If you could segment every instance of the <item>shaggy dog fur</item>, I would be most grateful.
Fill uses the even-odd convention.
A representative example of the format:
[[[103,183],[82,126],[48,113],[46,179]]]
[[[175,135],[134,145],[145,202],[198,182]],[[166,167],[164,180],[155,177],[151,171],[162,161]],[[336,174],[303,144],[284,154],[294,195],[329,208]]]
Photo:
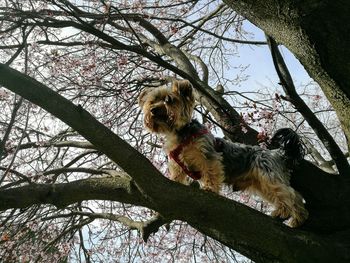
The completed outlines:
[[[277,149],[267,150],[257,146],[253,146],[230,142],[213,136],[206,127],[192,118],[195,102],[191,84],[187,81],[173,81],[173,88],[162,87],[144,90],[139,97],[139,104],[144,114],[144,123],[147,129],[153,133],[165,135],[165,143],[164,148],[169,157],[168,165],[171,179],[184,184],[189,184],[189,177],[200,182],[201,188],[212,192],[219,193],[223,183],[231,185],[234,190],[246,190],[256,193],[276,207],[271,216],[285,219],[290,218],[289,223],[290,227],[296,227],[302,224],[308,217],[308,213],[304,206],[302,196],[289,185],[290,174],[290,168],[303,158],[303,150],[298,135],[290,129],[279,130],[271,140]]]

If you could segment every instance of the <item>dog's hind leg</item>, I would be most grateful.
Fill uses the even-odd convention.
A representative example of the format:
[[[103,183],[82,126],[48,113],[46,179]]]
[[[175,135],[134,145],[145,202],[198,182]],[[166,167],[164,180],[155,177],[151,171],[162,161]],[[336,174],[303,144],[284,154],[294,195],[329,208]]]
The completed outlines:
[[[288,182],[282,182],[274,177],[270,175],[265,175],[260,172],[255,173],[253,183],[250,187],[250,189],[257,191],[264,199],[274,205],[275,209],[271,215],[274,217],[279,217],[283,219],[291,218],[288,224],[292,227],[297,227],[304,223],[304,222],[308,217],[308,213],[304,206],[302,196],[296,191],[288,185]]]

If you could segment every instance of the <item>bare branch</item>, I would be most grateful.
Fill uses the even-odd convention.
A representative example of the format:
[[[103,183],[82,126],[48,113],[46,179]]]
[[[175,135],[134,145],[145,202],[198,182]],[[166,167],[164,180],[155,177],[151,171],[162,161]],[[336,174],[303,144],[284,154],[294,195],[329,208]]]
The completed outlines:
[[[23,100],[23,98],[20,98],[17,102],[17,97],[15,97],[14,105],[13,108],[10,121],[7,128],[3,138],[0,141],[0,159],[2,159],[4,151],[5,151],[5,146],[9,136],[14,124],[17,113],[22,104]]]
[[[136,205],[149,206],[149,203],[136,188],[130,178],[124,176],[122,177],[115,177],[93,178],[75,181],[70,183],[54,184],[32,184],[25,186],[3,190],[0,191],[0,209],[1,211],[12,208],[25,208],[37,204],[51,204],[61,208],[71,204],[85,200],[109,200],[133,204]]]
[[[97,219],[104,219],[118,222],[134,230],[138,230],[142,237],[146,243],[151,234],[156,233],[161,226],[170,223],[170,220],[167,220],[158,214],[150,219],[146,221],[136,221],[129,218],[125,216],[118,215],[110,213],[98,213],[92,212],[94,213],[79,211],[73,211],[67,214],[59,214],[51,216],[44,218],[44,220],[49,220],[54,218],[63,217],[70,217],[76,215],[88,217],[92,220]]]
[[[311,110],[307,105],[301,98],[297,93],[294,84],[287,67],[278,49],[277,45],[275,41],[271,36],[266,36],[268,41],[275,68],[280,79],[283,88],[287,96],[287,100],[291,102],[302,115],[312,128],[323,143],[325,147],[328,151],[332,158],[335,162],[338,170],[341,175],[345,176],[349,176],[348,172],[350,168],[349,164],[344,154],[322,123]]]
[[[8,149],[11,150],[15,148],[18,148],[18,150],[22,150],[31,148],[48,147],[55,147],[59,148],[66,147],[70,147],[86,149],[95,149],[95,148],[90,142],[78,141],[46,141],[42,142],[34,142],[26,143],[16,146],[13,147]]]
[[[105,127],[79,106],[76,106],[69,101],[40,83],[4,65],[0,65],[0,84],[39,105],[64,121],[92,143],[101,151],[123,168],[135,181],[134,184],[130,179],[115,177],[109,178],[87,179],[65,184],[43,185],[32,185],[0,191],[0,209],[21,208],[36,204],[48,203],[60,207],[83,200],[113,200],[145,206],[157,211],[166,217],[185,221],[202,232],[243,253],[248,254],[254,259],[269,258],[276,258],[276,247],[288,239],[291,245],[283,251],[278,251],[278,256],[283,255],[287,258],[291,258],[300,253],[310,253],[302,249],[295,253],[291,248],[300,249],[306,241],[310,249],[315,250],[312,254],[324,257],[321,244],[323,241],[315,237],[302,238],[304,234],[295,230],[298,234],[290,235],[290,230],[266,216],[243,205],[214,194],[206,193],[199,189],[190,189],[186,186],[170,181],[164,177],[138,152]],[[265,236],[271,241],[265,245],[259,241],[261,236]],[[251,227],[238,229],[237,226],[246,226],[247,224]],[[163,195],[166,188],[167,194]],[[332,254],[332,259],[337,256]],[[255,250],[255,254],[250,253]]]

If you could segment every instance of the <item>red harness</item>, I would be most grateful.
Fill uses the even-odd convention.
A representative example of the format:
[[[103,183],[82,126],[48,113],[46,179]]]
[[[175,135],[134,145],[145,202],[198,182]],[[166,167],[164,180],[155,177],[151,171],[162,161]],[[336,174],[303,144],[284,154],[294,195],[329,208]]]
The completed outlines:
[[[188,145],[193,142],[194,139],[209,133],[209,129],[204,128],[195,133],[188,137],[179,144],[174,150],[170,151],[169,156],[172,159],[179,165],[186,174],[194,180],[199,180],[202,176],[200,172],[201,171],[190,171],[184,163],[180,160],[179,156],[181,153],[184,147]]]

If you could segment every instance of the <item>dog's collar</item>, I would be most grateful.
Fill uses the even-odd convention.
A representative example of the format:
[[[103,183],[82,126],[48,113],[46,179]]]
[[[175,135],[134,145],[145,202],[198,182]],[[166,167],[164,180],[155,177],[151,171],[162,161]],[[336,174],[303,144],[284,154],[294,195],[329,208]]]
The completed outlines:
[[[198,171],[190,171],[184,163],[180,160],[179,156],[181,153],[184,147],[188,145],[193,142],[193,140],[199,137],[209,133],[209,130],[205,127],[203,125],[203,127],[194,133],[186,137],[182,141],[174,150],[170,151],[169,156],[172,159],[179,165],[186,174],[194,180],[200,180],[202,176],[200,172]]]

